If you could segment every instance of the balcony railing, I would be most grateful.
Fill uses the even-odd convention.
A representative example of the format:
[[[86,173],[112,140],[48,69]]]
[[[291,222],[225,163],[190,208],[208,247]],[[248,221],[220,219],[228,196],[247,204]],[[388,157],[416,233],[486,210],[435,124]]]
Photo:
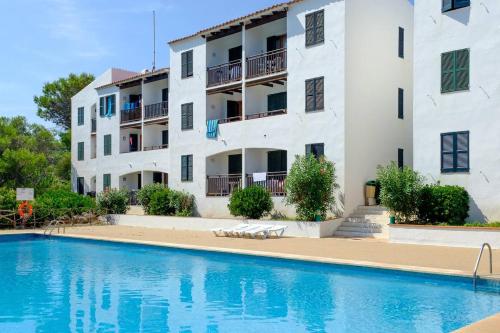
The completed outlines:
[[[160,145],[144,147],[144,151],[158,150],[162,149],[166,149],[168,148],[168,144],[163,144],[161,145]]]
[[[125,123],[137,121],[140,121],[142,117],[141,112],[141,108],[135,108],[137,109],[129,110],[122,110],[121,113],[121,122],[122,124]]]
[[[266,188],[270,192],[272,196],[286,196],[285,185],[287,174],[286,172],[268,172],[266,176],[266,181],[261,181],[255,182],[253,179],[253,175],[246,174],[247,182],[247,186],[256,185],[260,185]]]
[[[92,118],[91,121],[91,133],[96,133],[97,124],[97,120],[96,118]]]
[[[242,120],[242,116],[234,116],[236,117],[232,117],[221,119],[219,120],[219,124],[223,124],[228,123],[240,121]]]
[[[254,114],[246,115],[245,118],[246,120],[255,119],[273,116],[285,114],[287,113],[287,110],[285,109],[279,109],[281,110],[276,110],[258,113]]]
[[[148,105],[145,106],[144,113],[144,118],[145,120],[158,118],[168,116],[168,101],[164,101],[164,102]]]
[[[281,72],[286,70],[287,66],[287,49],[285,48],[268,52],[258,55],[247,58],[246,78],[253,78]]]
[[[237,60],[232,62],[220,65],[207,68],[207,87],[211,87],[241,80],[242,76],[242,64],[241,60]]]
[[[231,175],[217,175],[207,176],[207,196],[228,196],[234,191],[242,187],[242,174],[233,174]]]

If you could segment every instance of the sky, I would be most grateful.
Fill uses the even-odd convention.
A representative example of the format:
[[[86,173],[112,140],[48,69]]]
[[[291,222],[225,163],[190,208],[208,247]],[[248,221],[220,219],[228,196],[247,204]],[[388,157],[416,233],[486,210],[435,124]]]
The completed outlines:
[[[54,128],[52,124],[44,121],[36,116],[36,106],[33,102],[33,96],[41,94],[43,84],[74,73],[88,72],[97,76],[110,67],[139,71],[152,67],[152,11],[156,10],[157,28],[157,68],[169,66],[168,41],[252,12],[285,0],[0,0],[0,39],[3,43],[0,54],[0,116],[12,116],[23,115],[31,122],[39,123]]]

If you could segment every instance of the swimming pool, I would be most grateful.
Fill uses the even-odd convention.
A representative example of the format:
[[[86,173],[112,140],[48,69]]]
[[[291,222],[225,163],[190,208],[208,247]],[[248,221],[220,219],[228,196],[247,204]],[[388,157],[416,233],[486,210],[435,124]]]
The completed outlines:
[[[336,265],[319,264],[296,261],[95,241],[60,238],[46,238],[36,235],[0,236],[0,332],[226,332],[449,332],[500,311],[500,285],[490,284],[473,291],[470,279],[428,275]]]

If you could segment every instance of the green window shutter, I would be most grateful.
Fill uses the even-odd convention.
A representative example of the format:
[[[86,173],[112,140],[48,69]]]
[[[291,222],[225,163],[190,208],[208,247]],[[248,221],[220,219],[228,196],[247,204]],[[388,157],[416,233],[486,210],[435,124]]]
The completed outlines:
[[[99,102],[99,113],[100,117],[104,117],[105,113],[105,99],[104,97],[100,97]]]
[[[442,54],[441,59],[441,90],[443,93],[450,92],[455,90],[455,52],[448,52]]]
[[[188,113],[189,109],[188,104],[184,104],[182,105],[181,106],[181,129],[184,130],[189,129],[188,120]]]
[[[464,90],[469,90],[469,50],[465,49],[454,52],[456,53],[455,60],[455,82],[457,91]]]
[[[108,156],[112,154],[112,148],[111,135],[109,134],[104,136],[104,156]]]
[[[314,79],[310,79],[312,80],[307,80],[305,84],[306,106],[306,111],[313,111],[316,109],[315,106],[315,86]]]
[[[187,121],[188,127],[189,129],[193,129],[193,103],[189,103],[188,106],[188,116]]]
[[[320,156],[324,156],[324,144],[322,143],[317,143],[313,144],[307,144],[306,147],[306,156],[310,155],[311,153],[315,158],[319,158]]]
[[[306,25],[305,32],[306,42],[306,46],[310,46],[314,45],[314,14],[309,14],[307,15],[306,16]]]
[[[193,50],[188,51],[184,52],[181,55],[181,77],[184,78],[191,77],[193,74]]]
[[[324,42],[324,11],[322,10],[318,12],[317,12],[315,16],[315,43],[320,43]]]
[[[193,74],[193,52],[192,50],[188,52],[187,59],[187,74],[188,76],[192,76]]]
[[[193,155],[188,155],[188,180],[191,181],[193,180]]]
[[[315,109],[318,110],[323,110],[324,108],[324,78],[318,78],[316,79],[315,80]]]
[[[286,92],[284,92],[280,93],[272,94],[268,95],[268,111],[280,110],[285,109],[287,108],[286,101],[287,97]]]
[[[193,156],[191,155],[185,155],[181,156],[181,180],[184,181],[192,181],[193,177],[193,159],[192,161]]]
[[[404,29],[401,27],[399,27],[398,45],[398,56],[403,59],[404,57]]]
[[[182,78],[186,78],[187,76],[187,53],[185,52],[181,54],[181,76]]]
[[[306,144],[305,148],[305,152],[306,156],[308,156],[311,154],[312,148],[311,150],[312,146],[311,144]]]
[[[455,167],[456,171],[469,171],[469,132],[456,132],[455,155]]]
[[[84,142],[79,142],[78,145],[78,161],[83,161],[84,159]]]
[[[84,125],[84,107],[79,107],[78,109],[77,116],[77,120],[78,126]]]
[[[452,9],[453,7],[453,0],[442,0],[442,12],[448,11]]]
[[[116,113],[116,95],[112,95],[110,96],[111,102],[111,115],[115,115]]]
[[[441,134],[441,169],[443,172],[454,171],[454,141],[455,133],[450,133],[446,134]]]
[[[111,187],[111,175],[109,174],[104,174],[103,177],[103,190],[109,190]]]
[[[169,141],[168,140],[168,130],[163,130],[162,133],[162,145],[168,145]]]

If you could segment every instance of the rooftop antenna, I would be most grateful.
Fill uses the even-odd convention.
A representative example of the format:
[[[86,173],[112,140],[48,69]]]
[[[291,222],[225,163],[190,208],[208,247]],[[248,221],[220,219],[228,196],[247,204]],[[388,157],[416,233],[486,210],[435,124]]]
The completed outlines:
[[[152,71],[155,71],[156,65],[156,17],[154,9],[153,12],[153,56]]]

